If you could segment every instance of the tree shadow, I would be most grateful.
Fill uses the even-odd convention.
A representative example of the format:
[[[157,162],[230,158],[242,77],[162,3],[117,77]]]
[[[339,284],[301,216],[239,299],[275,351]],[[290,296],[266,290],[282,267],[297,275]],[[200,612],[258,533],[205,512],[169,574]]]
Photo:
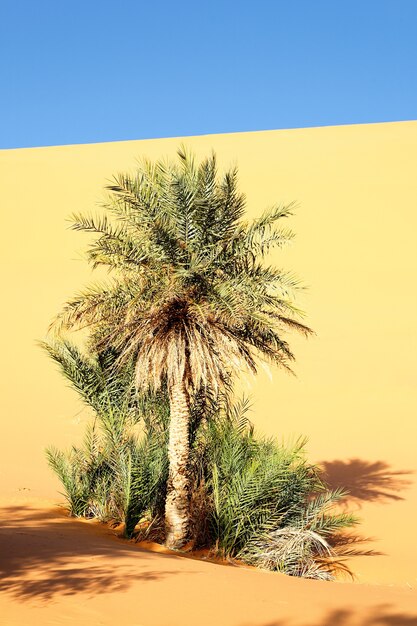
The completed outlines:
[[[279,620],[261,624],[256,623],[256,626],[417,626],[417,613],[413,614],[402,612],[398,612],[397,609],[384,604],[370,609],[364,610],[337,609],[332,611],[322,619],[310,621],[307,617],[307,621]],[[254,624],[242,623],[241,626],[255,626]]]
[[[136,581],[146,582],[157,581],[167,576],[178,573],[173,562],[174,556],[150,553],[119,539],[115,540],[88,524],[64,516],[62,511],[52,510],[39,511],[26,506],[15,506],[0,509],[0,592],[5,592],[22,600],[32,598],[45,599],[52,598],[55,594],[70,595],[82,592],[92,596],[103,592],[124,590]],[[162,559],[167,559],[165,569],[161,568]],[[130,558],[134,552],[135,559]]]
[[[359,505],[363,502],[375,502],[382,503],[392,501],[399,501],[405,499],[399,494],[411,485],[412,481],[406,477],[412,475],[413,471],[403,470],[392,470],[389,464],[383,461],[370,462],[362,459],[354,458],[345,461],[339,460],[321,462],[319,466],[323,468],[325,480],[331,489],[344,488],[349,492],[346,501],[353,501]]]
[[[363,536],[357,533],[350,531],[343,531],[332,537],[331,544],[336,554],[337,558],[345,560],[345,559],[357,556],[383,556],[385,553],[375,549],[366,547],[366,545],[375,541],[375,538],[371,537]],[[355,575],[349,570],[351,578],[355,581]]]

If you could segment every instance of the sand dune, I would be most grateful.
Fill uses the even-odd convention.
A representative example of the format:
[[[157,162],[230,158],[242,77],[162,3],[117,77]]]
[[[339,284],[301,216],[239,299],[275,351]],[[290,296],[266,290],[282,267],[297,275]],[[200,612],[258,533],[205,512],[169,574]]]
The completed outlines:
[[[1,237],[3,303],[1,317],[3,423],[0,441],[1,569],[0,625],[62,624],[148,626],[180,626],[212,624],[242,626],[408,626],[417,622],[415,521],[417,517],[415,387],[416,357],[416,278],[417,122],[247,133],[189,138],[185,141],[201,156],[214,147],[223,166],[238,162],[242,189],[247,192],[249,213],[252,217],[277,200],[300,202],[291,226],[298,235],[292,247],[276,256],[277,264],[296,271],[310,287],[300,300],[317,335],[313,340],[291,339],[297,358],[297,379],[273,371],[272,383],[265,372],[241,385],[254,398],[253,421],[261,431],[281,437],[308,435],[309,459],[321,463],[332,485],[350,489],[348,506],[363,518],[357,535],[368,540],[359,545],[374,555],[351,559],[357,583],[320,583],[147,552],[117,539],[108,529],[68,519],[56,510],[59,486],[45,463],[44,447],[52,443],[63,448],[80,439],[89,416],[34,342],[44,337],[48,324],[63,302],[92,278],[81,256],[87,238],[68,231],[65,219],[73,211],[94,209],[106,181],[115,172],[133,168],[136,156],[173,155],[181,140],[175,139],[7,151],[0,152],[0,192],[3,214]]]

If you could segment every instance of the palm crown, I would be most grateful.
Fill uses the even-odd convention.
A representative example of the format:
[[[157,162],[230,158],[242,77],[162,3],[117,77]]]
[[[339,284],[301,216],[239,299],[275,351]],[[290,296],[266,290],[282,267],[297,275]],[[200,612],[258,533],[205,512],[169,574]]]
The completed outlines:
[[[290,230],[277,227],[277,222],[292,214],[292,205],[274,207],[250,223],[242,220],[246,199],[237,189],[237,173],[234,168],[218,180],[215,154],[197,166],[192,155],[181,148],[178,152],[179,164],[145,162],[135,176],[118,175],[110,187],[111,197],[106,207],[113,218],[75,215],[73,228],[99,234],[86,253],[94,266],[104,265],[118,273],[106,286],[92,287],[66,305],[58,320],[60,326],[91,326],[93,340],[98,347],[111,345],[118,349],[123,360],[133,355],[137,362],[136,375],[138,385],[158,388],[163,381],[185,380],[190,390],[209,385],[216,388],[228,379],[233,370],[245,364],[255,372],[257,355],[289,369],[289,363],[294,357],[282,334],[285,326],[308,334],[311,330],[293,318],[297,311],[289,296],[299,283],[292,275],[262,263],[271,248],[285,244],[293,236]]]

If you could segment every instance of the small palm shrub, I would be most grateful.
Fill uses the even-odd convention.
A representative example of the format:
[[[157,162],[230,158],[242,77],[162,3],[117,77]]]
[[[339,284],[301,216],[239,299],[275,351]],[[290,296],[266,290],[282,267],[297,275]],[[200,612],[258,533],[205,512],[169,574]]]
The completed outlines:
[[[67,501],[70,514],[74,516],[82,516],[89,517],[96,516],[104,520],[111,516],[106,501],[105,493],[109,490],[110,473],[95,426],[88,426],[82,447],[73,446],[68,452],[61,451],[53,447],[48,448],[46,452],[48,463],[60,480],[64,489],[63,494]]]
[[[316,495],[307,503],[300,507],[290,526],[286,525],[252,538],[239,554],[239,558],[249,564],[269,570],[278,571],[293,576],[326,580],[334,579],[338,572],[351,573],[339,555],[338,549],[342,543],[339,532],[357,523],[356,518],[348,513],[334,513],[334,506],[345,494],[340,490],[335,490]]]
[[[134,391],[133,368],[116,368],[117,354],[112,350],[100,355],[86,355],[75,345],[65,340],[42,344],[54,361],[58,363],[63,374],[94,413],[94,423],[88,426],[82,445],[64,452],[52,447],[46,451],[48,462],[62,483],[71,515],[97,518],[103,521],[124,522],[126,536],[131,536],[136,525],[143,514],[147,513],[153,516],[161,515],[164,507],[168,467],[167,444],[168,404],[163,393],[138,399]],[[137,432],[137,423],[141,420],[141,433]]]
[[[317,468],[306,461],[304,452],[305,440],[300,440],[289,446],[280,445],[272,439],[258,437],[246,416],[248,405],[244,401],[206,424],[204,436],[200,440],[199,458],[200,462],[199,485],[197,493],[203,489],[205,493],[206,541],[218,553],[225,557],[236,558],[252,565],[297,576],[328,579],[332,577],[336,570],[346,569],[332,548],[333,535],[357,522],[351,514],[334,512],[334,506],[345,494],[341,490],[328,491],[322,481]]]
[[[107,434],[101,423],[98,428],[91,429],[82,446],[73,448],[67,453],[51,448],[47,450],[48,462],[59,478],[64,488],[64,494],[68,503],[70,514],[75,516],[94,517],[100,520],[124,524],[125,533],[128,537],[132,536],[136,525],[143,515],[149,515],[152,519],[162,515],[165,500],[166,484],[168,472],[168,461],[166,451],[166,442],[155,429],[144,429],[140,436],[128,436],[117,445],[107,438]],[[97,445],[93,447],[89,444],[93,438]]]
[[[74,516],[81,516],[85,515],[87,510],[89,497],[91,492],[91,486],[86,478],[86,474],[78,469],[83,465],[84,459],[80,457],[80,451],[73,447],[70,452],[66,453],[53,447],[51,447],[46,450],[47,459],[49,464],[60,480],[64,489],[63,493],[68,503],[70,514]]]
[[[131,537],[138,522],[144,515],[159,519],[162,515],[165,499],[168,464],[165,441],[153,429],[149,431],[145,429],[141,436],[129,438],[118,446],[110,445],[103,432],[95,435],[98,445],[97,449],[91,449],[86,440],[82,447],[74,447],[67,453],[50,447],[47,451],[47,458],[50,465],[62,483],[70,514],[75,516],[94,517],[100,520],[124,524],[126,536]]]

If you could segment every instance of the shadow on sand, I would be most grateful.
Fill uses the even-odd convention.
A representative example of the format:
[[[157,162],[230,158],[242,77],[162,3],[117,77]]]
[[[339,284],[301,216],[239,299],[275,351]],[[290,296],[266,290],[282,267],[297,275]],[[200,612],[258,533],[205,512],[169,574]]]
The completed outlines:
[[[65,516],[62,511],[52,510],[39,511],[23,505],[0,509],[0,591],[16,596],[20,601],[35,597],[39,599],[52,598],[55,594],[70,595],[82,592],[89,595],[126,589],[135,581],[147,582],[158,580],[177,573],[172,563],[172,557],[146,552],[121,540],[106,536],[96,528]],[[167,566],[166,572],[161,566],[161,557],[171,561]],[[136,555],[136,559],[129,558],[133,551]]]
[[[381,605],[365,611],[361,610],[341,609],[332,611],[321,620],[308,620],[304,621],[282,620],[274,621],[262,624],[258,624],[255,626],[417,626],[417,612],[413,615],[399,612],[395,609],[391,609],[389,605]],[[252,626],[252,624],[242,623],[241,626]]]
[[[345,460],[322,461],[319,465],[323,468],[325,482],[332,489],[342,488],[349,493],[340,504],[348,509],[353,505],[359,509],[364,502],[369,502],[383,504],[391,502],[405,500],[401,493],[413,483],[409,478],[414,472],[405,470],[393,470],[388,463],[381,461],[372,462],[357,458]],[[366,544],[376,541],[374,537],[365,537],[353,532],[346,532],[334,538],[334,546],[339,557],[368,556],[379,556],[385,553],[366,548]],[[390,624],[395,622],[386,621],[381,624]],[[380,624],[372,620],[369,624]]]
[[[359,506],[361,502],[370,502],[385,503],[391,501],[397,501],[405,499],[399,494],[411,485],[412,481],[408,478],[413,472],[405,470],[393,470],[388,463],[381,461],[371,462],[356,458],[346,460],[323,461],[320,465],[324,471],[324,476],[330,488],[345,488],[349,493],[346,499],[350,501],[355,501]]]

